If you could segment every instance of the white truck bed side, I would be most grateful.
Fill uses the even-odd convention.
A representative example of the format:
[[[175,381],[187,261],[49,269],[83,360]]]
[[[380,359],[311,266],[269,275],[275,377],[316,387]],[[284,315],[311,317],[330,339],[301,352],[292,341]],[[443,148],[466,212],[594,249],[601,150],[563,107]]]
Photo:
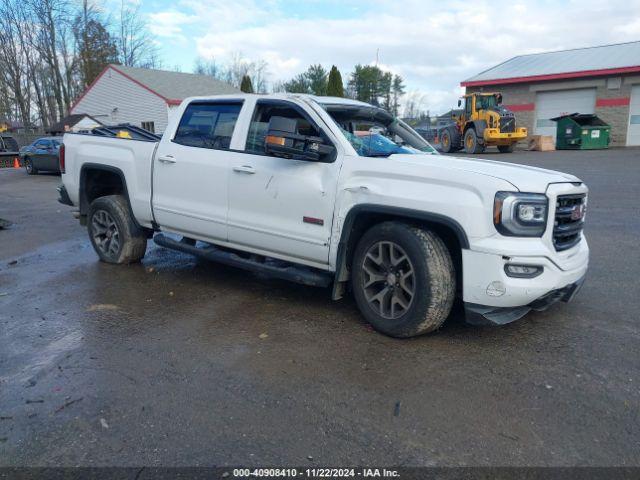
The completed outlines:
[[[158,142],[131,140],[90,135],[74,134],[66,134],[63,139],[66,149],[66,171],[64,180],[71,199],[75,205],[79,205],[80,179],[81,167],[90,168],[92,164],[116,168],[123,174],[132,210],[135,217],[141,226],[150,227],[153,219],[151,205],[152,167],[152,160]]]

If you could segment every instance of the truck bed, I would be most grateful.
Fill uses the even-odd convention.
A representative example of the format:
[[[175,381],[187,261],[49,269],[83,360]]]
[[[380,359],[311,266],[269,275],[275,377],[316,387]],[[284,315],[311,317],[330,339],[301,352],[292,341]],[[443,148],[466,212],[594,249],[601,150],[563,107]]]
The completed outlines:
[[[151,226],[153,218],[151,207],[152,177],[153,156],[159,142],[148,139],[132,139],[77,133],[66,133],[63,139],[65,147],[65,168],[64,181],[71,200],[75,206],[79,205],[79,197],[82,169],[99,168],[106,169],[121,176],[126,185],[132,210],[139,223],[144,226]]]

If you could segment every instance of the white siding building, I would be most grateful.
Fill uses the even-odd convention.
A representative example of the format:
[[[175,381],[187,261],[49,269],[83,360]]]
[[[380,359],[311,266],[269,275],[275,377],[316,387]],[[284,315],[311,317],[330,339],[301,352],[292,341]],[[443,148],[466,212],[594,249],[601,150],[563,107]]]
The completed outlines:
[[[204,75],[129,67],[111,64],[107,66],[96,79],[78,99],[70,110],[70,114],[87,114],[106,125],[128,123],[141,127],[156,133],[161,133],[165,130],[171,110],[181,103],[182,99],[193,96],[238,93],[238,89],[226,83]]]

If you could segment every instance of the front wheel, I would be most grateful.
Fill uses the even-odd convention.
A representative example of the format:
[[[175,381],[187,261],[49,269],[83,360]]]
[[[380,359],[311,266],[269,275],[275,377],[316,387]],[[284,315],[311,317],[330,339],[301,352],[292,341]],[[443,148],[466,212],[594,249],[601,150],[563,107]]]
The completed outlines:
[[[125,198],[120,195],[112,195],[98,198],[91,203],[88,216],[88,233],[94,249],[103,262],[115,264],[127,264],[137,262],[143,258],[146,250],[147,239],[143,230],[135,221]]]
[[[484,150],[484,146],[479,143],[478,137],[474,128],[469,128],[464,135],[464,144],[465,152],[472,154],[482,153]]]
[[[454,266],[448,250],[441,238],[431,231],[399,222],[385,222],[373,227],[362,236],[354,253],[352,264],[352,285],[356,301],[361,313],[376,330],[394,337],[410,337],[433,331],[441,326],[451,311],[456,291]]]
[[[28,175],[36,175],[39,171],[33,166],[33,162],[32,161],[29,157],[25,157],[24,159],[24,163],[25,169]]]

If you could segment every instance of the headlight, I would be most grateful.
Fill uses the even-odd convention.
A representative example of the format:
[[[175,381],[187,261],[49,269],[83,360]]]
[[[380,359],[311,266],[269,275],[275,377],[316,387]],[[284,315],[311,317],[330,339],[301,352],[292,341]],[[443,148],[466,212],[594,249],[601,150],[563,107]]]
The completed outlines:
[[[547,221],[548,203],[547,197],[543,194],[507,192],[498,192],[495,197],[494,204],[494,224],[497,230],[502,234],[508,236],[541,237],[545,230]]]

